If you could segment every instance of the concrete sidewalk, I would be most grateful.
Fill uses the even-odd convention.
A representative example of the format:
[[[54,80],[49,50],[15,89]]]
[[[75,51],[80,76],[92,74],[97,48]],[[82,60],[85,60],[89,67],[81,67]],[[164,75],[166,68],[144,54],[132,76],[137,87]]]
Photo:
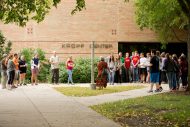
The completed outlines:
[[[70,97],[67,97],[59,93],[53,89],[48,85],[39,85],[37,86],[23,86],[18,88],[11,91],[7,90],[0,90],[0,127],[120,127],[120,125],[104,117],[92,110],[86,106],[78,102],[77,100]]]
[[[168,84],[162,84],[163,90],[162,92],[156,92],[158,93],[152,92],[154,93],[150,93],[146,92],[150,89],[150,84],[146,84],[147,87],[140,89],[136,89],[128,91],[121,92],[117,93],[106,94],[97,96],[85,97],[71,97],[82,104],[87,106],[96,105],[104,103],[116,101],[126,99],[140,97],[147,96],[155,94],[159,94],[165,92],[169,92]],[[140,84],[127,84],[130,85],[142,85]]]

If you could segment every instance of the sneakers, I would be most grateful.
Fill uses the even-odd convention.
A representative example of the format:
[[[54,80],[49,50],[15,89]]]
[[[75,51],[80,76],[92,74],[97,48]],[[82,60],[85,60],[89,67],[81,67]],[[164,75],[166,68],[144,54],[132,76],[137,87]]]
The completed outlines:
[[[154,90],[149,90],[148,93],[152,93],[153,91]]]
[[[159,91],[160,93],[163,89],[161,86],[159,89]]]

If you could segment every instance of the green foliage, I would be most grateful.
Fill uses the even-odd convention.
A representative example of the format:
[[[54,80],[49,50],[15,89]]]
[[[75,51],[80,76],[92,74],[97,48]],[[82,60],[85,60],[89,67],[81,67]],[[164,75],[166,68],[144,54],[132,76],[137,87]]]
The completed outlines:
[[[173,126],[180,127],[185,127],[189,126],[190,118],[190,109],[189,111],[190,96],[188,95],[184,95],[183,93],[179,94],[170,93],[166,93],[166,94],[155,95],[144,97],[134,98],[136,99],[130,99],[119,101],[112,103],[108,103],[100,105],[94,106],[92,106],[92,110],[93,109],[105,116],[109,118],[115,120],[113,121],[118,122],[123,126],[149,126],[154,127],[152,126],[159,127],[169,127]]]
[[[22,55],[24,55],[26,61],[28,66],[27,67],[27,72],[26,77],[27,81],[30,81],[31,75],[31,61],[34,56],[34,54],[36,54],[37,52],[40,62],[40,68],[39,72],[38,79],[40,82],[47,82],[50,74],[49,72],[50,66],[47,59],[45,57],[45,52],[40,49],[36,49],[36,50],[30,48],[26,48],[24,49],[19,53]]]
[[[56,90],[64,94],[64,95],[71,96],[81,97],[86,96],[95,96],[104,94],[113,93],[119,92],[132,90],[135,89],[139,89],[144,88],[144,86],[140,86],[136,85],[137,86],[116,86],[112,87],[114,86],[109,86],[106,88],[102,90],[92,90],[88,87],[55,87]]]
[[[74,61],[75,65],[74,69],[73,70],[73,81],[76,83],[87,83],[91,82],[91,59],[87,58],[79,58]],[[67,68],[66,70],[65,63],[61,63],[63,64],[60,64],[60,82],[63,83],[67,83],[68,79]],[[94,64],[94,68],[95,66],[94,71],[96,77],[97,74],[97,65],[98,59],[95,59]]]
[[[6,39],[1,32],[0,30],[0,61],[2,58],[4,53],[5,54],[9,54],[9,53],[11,49],[12,44],[11,41],[7,41]]]
[[[165,43],[171,40],[175,37],[180,40],[177,36],[175,32],[176,29],[181,29],[185,30],[188,24],[189,26],[188,18],[183,12],[177,0],[159,0],[161,1],[155,0],[136,0],[136,21],[139,26],[141,29],[146,28],[148,28],[156,32],[160,36],[158,36],[161,42]]]
[[[27,22],[31,19],[32,19],[38,22],[38,23],[44,20],[45,16],[49,13],[50,10],[54,5],[56,8],[59,2],[60,4],[61,0],[0,0],[0,20],[1,20],[6,24],[11,23],[15,23],[20,26],[25,26]],[[81,11],[84,7],[85,9],[85,1],[83,0],[76,0],[76,5],[75,9],[70,13],[74,14],[77,11]]]

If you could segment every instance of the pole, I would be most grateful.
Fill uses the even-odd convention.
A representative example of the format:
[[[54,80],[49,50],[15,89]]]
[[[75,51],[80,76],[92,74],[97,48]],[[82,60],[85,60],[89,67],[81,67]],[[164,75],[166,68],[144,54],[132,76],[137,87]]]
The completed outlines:
[[[96,88],[96,84],[94,82],[94,43],[96,42],[92,41],[91,48],[91,89],[95,90]]]

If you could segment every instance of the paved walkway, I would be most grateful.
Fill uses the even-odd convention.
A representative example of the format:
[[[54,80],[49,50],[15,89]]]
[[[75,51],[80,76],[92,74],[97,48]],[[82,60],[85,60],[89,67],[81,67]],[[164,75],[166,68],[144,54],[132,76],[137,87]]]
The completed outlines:
[[[0,90],[0,127],[121,127],[118,124],[104,117],[87,107],[87,106],[92,105],[113,101],[124,99],[150,95],[152,94],[145,92],[149,89],[147,88],[112,94],[107,94],[98,96],[90,97],[80,97],[82,98],[74,97],[68,97],[61,94],[56,91],[46,84],[47,85],[31,86],[23,86],[18,88],[11,91],[7,90]],[[86,84],[77,85],[80,86],[90,86]],[[165,84],[164,87],[165,89],[169,89]]]
[[[147,93],[147,91],[151,88],[149,87],[150,85],[148,84],[142,84],[146,86],[148,86],[142,89],[138,89],[127,91],[116,93],[106,94],[97,96],[85,97],[71,97],[82,104],[87,106],[96,105],[104,103],[116,101],[126,99],[139,97],[152,95],[155,94],[160,94],[158,93],[154,93],[156,92],[151,93]],[[163,89],[162,93],[164,92],[168,92],[168,84],[163,84],[162,86],[164,90]],[[132,85],[142,85],[140,84],[129,84]]]

